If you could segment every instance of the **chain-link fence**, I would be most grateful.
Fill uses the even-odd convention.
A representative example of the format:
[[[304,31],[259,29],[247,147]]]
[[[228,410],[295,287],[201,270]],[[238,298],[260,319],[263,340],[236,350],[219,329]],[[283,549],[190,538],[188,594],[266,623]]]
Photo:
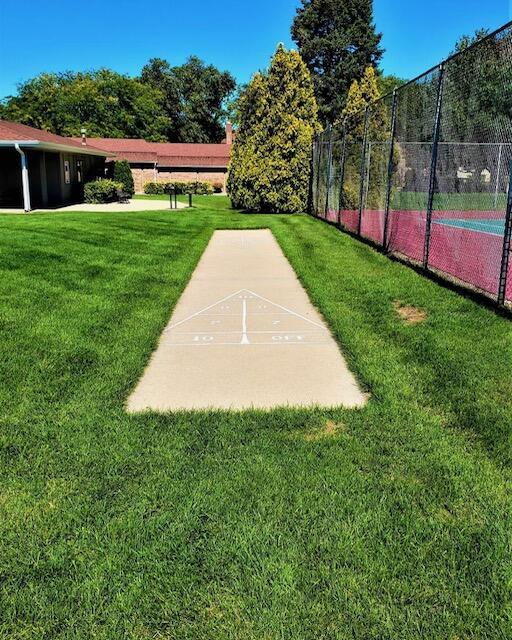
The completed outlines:
[[[370,105],[363,112],[329,128],[316,137],[313,149],[309,212],[374,243],[388,252],[493,298],[501,305],[512,304],[512,261],[510,257],[512,226],[512,22]]]

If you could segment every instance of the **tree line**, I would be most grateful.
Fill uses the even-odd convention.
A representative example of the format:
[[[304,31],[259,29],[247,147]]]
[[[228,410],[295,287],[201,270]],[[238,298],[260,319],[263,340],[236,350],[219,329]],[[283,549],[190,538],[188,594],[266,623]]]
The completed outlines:
[[[238,206],[256,210],[285,211],[305,210],[311,145],[315,132],[357,114],[368,104],[402,83],[398,77],[383,75],[378,66],[382,56],[381,37],[373,22],[373,0],[301,0],[291,27],[291,35],[299,51],[288,51],[280,44],[267,71],[257,73],[246,86],[238,87],[232,75],[193,56],[180,66],[172,66],[164,59],[152,58],[142,69],[138,77],[132,78],[107,69],[78,73],[42,74],[20,86],[17,94],[0,103],[0,118],[18,121],[67,136],[79,136],[83,126],[90,136],[143,138],[150,141],[195,142],[220,142],[224,135],[224,122],[228,116],[236,122],[237,130],[228,182],[233,201]],[[506,83],[499,77],[501,54],[491,40],[486,49],[476,50],[472,55],[459,59],[450,74],[463,79],[454,85],[453,94],[460,93],[447,116],[454,128],[468,128],[477,124],[480,130],[487,130],[496,122],[492,111],[508,97],[499,87]],[[389,123],[389,114],[382,111],[372,122],[371,135],[379,140]],[[470,111],[464,108],[470,88],[464,85],[475,81],[475,68],[478,76],[479,93]],[[457,50],[463,50],[473,42],[472,38],[463,37],[457,44]],[[424,99],[420,86],[417,101],[419,109]],[[484,56],[484,64],[476,64],[472,57]],[[475,39],[483,37],[486,32],[477,32]],[[489,59],[496,62],[490,70]]]
[[[151,141],[196,142],[220,142],[224,136],[225,102],[236,88],[236,81],[228,71],[221,71],[212,65],[208,65],[193,55],[182,65],[173,67],[165,60],[157,58],[151,60],[142,68],[140,76],[133,78],[108,69],[84,72],[43,73],[21,84],[16,95],[9,97],[0,103],[0,119],[15,121],[68,137],[79,136],[83,127],[89,137],[140,138]]]
[[[236,121],[239,112],[238,100],[245,87],[238,88],[230,71],[222,71],[192,55],[184,64],[176,66],[161,58],[150,59],[137,77],[130,77],[105,68],[86,72],[43,73],[19,85],[17,94],[0,101],[0,118],[19,122],[65,136],[79,136],[84,127],[90,137],[141,138],[151,141],[196,142],[220,142],[224,135],[224,121],[229,116]],[[320,122],[324,125],[340,116],[352,80],[361,78],[366,67],[377,65],[382,55],[380,44],[381,35],[376,32],[373,23],[372,0],[303,0],[291,25],[291,34],[305,63],[311,74]]]

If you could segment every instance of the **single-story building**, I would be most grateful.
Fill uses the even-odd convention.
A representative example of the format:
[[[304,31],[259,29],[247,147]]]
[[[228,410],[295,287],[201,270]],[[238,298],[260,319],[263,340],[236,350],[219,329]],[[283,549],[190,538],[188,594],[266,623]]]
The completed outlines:
[[[140,139],[82,138],[84,148],[92,147],[106,152],[109,156],[108,160],[127,160],[131,167],[136,193],[143,193],[145,182],[159,182],[180,181],[184,182],[201,181],[208,182],[225,192],[227,173],[233,139],[232,125],[228,123],[226,127],[226,138],[222,143],[214,144],[188,143],[153,143]]]
[[[83,145],[75,140],[57,135],[22,124],[0,120],[0,207],[23,208],[26,212],[34,208],[55,207],[83,201],[83,183],[98,177],[104,175],[106,152],[91,145]]]

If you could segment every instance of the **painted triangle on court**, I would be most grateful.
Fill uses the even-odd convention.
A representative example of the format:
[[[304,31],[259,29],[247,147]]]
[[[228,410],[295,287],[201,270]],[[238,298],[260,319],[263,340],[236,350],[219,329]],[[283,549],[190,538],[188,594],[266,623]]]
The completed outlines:
[[[167,327],[166,332],[176,329],[181,326],[188,324],[202,316],[207,317],[214,316],[247,318],[254,316],[289,316],[293,319],[295,324],[299,323],[304,329],[325,332],[325,328],[319,323],[295,311],[266,298],[249,289],[241,289],[197,311],[183,319],[173,323]],[[271,321],[274,326],[287,322],[287,317]],[[224,321],[219,319],[211,321],[212,326],[219,325]]]

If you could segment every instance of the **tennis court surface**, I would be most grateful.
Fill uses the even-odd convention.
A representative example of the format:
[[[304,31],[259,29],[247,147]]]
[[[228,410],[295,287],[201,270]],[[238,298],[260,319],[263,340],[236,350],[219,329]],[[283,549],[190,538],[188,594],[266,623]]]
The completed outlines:
[[[313,307],[289,263],[269,230],[216,231],[175,309],[145,372],[128,401],[128,412],[150,410],[270,408],[280,406],[337,406],[356,407],[364,405],[366,397],[359,387],[318,311]]]
[[[463,218],[442,218],[435,221],[438,224],[475,231],[481,233],[487,233],[498,236],[502,238],[505,230],[505,218],[490,219],[481,217],[473,218],[461,217]]]

